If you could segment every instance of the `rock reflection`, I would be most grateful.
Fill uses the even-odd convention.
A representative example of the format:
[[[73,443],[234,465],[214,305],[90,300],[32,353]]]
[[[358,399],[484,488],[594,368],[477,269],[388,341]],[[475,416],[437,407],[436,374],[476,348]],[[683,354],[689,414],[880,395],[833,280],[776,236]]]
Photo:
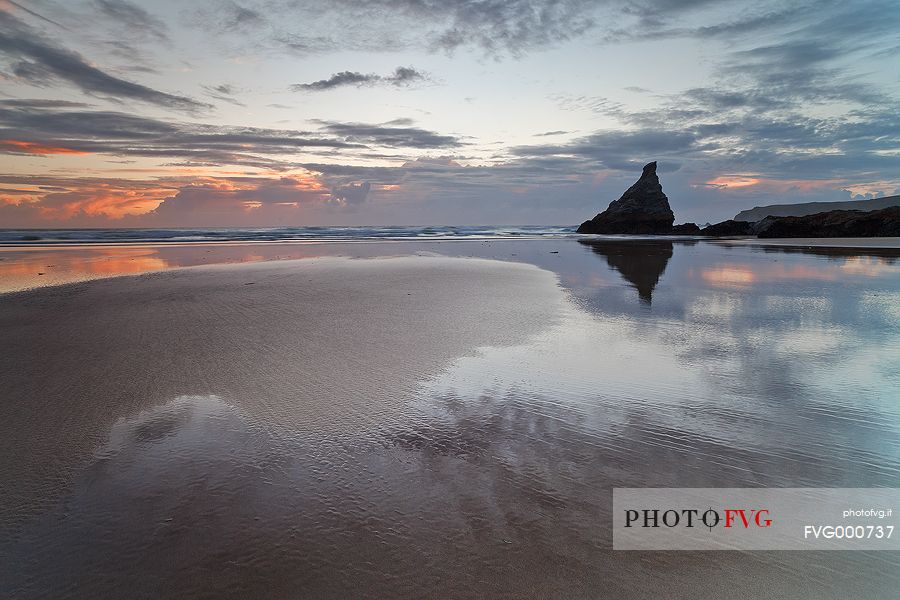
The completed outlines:
[[[591,251],[606,258],[607,264],[618,272],[637,290],[641,302],[649,306],[652,302],[652,294],[673,254],[673,242],[664,240],[618,241],[598,240],[579,240],[579,243],[589,247]]]

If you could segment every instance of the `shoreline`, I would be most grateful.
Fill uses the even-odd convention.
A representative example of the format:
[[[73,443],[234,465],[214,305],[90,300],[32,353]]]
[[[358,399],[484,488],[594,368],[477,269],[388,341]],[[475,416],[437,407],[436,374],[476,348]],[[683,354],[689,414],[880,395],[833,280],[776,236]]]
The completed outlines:
[[[885,250],[900,249],[900,237],[870,237],[828,238],[773,238],[739,237],[729,238],[724,237],[720,238],[702,238],[713,243],[718,243],[738,245],[784,247],[807,247],[857,249],[878,249]]]
[[[10,293],[115,277],[131,276],[197,266],[302,260],[331,256],[358,258],[440,253],[443,246],[449,249],[441,255],[485,257],[478,249],[493,248],[496,241],[496,252],[487,258],[516,262],[514,253],[503,254],[503,250],[524,243],[558,247],[566,244],[592,241],[627,244],[633,242],[706,243],[720,247],[755,247],[786,251],[806,249],[821,254],[835,252],[869,254],[892,257],[900,253],[900,238],[801,238],[763,239],[742,237],[714,238],[695,236],[612,236],[573,235],[564,237],[517,237],[433,239],[426,238],[335,240],[212,241],[147,243],[66,243],[32,246],[26,245],[0,246],[0,297]]]

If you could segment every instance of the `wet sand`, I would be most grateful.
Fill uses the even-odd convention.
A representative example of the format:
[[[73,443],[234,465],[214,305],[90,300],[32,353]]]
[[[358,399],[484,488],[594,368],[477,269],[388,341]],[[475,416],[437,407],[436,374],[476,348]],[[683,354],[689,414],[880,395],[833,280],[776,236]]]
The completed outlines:
[[[900,483],[897,409],[891,401],[893,375],[885,368],[900,351],[889,334],[900,322],[891,299],[900,292],[895,264],[877,259],[836,263],[817,255],[768,253],[656,243],[549,244],[538,242],[476,247],[545,265],[570,265],[556,273],[529,264],[444,257],[365,259],[326,258],[183,269],[0,295],[0,375],[6,389],[0,409],[0,583],[11,597],[524,598],[889,598],[900,582],[892,553],[649,553],[612,551],[609,516],[612,487],[876,486]],[[833,275],[845,272],[869,287],[835,287]]]
[[[41,508],[40,500],[56,496],[55,482],[67,479],[102,441],[115,421],[182,396],[211,395],[228,398],[238,408],[276,428],[290,428],[299,435],[332,440],[360,433],[360,428],[388,426],[407,401],[416,382],[438,372],[452,360],[481,346],[517,343],[552,323],[561,300],[552,274],[530,266],[480,260],[408,257],[392,259],[354,260],[335,258],[192,268],[41,289],[3,296],[0,305],[0,377],[7,387],[0,414],[6,432],[0,438],[0,506],[14,515]]]

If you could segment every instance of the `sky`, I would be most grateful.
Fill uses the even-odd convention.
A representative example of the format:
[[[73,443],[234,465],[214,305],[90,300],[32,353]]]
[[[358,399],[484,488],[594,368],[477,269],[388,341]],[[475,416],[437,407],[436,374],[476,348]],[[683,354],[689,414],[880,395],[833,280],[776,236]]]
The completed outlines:
[[[643,164],[655,160],[677,222],[717,222],[753,206],[813,201],[842,201],[900,193],[900,8],[896,0],[799,2],[680,0],[65,0],[0,0],[0,227],[151,227],[445,224],[577,224],[604,209],[639,177]]]

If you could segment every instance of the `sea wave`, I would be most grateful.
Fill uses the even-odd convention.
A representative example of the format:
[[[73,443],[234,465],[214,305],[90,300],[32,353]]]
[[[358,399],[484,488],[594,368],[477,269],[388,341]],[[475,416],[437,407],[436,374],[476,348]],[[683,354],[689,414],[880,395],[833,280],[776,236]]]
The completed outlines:
[[[576,234],[574,226],[370,226],[366,227],[295,227],[259,228],[129,229],[0,229],[0,245],[107,243],[180,243],[226,241],[340,241],[383,239],[460,239],[521,238],[538,237],[564,237]]]

